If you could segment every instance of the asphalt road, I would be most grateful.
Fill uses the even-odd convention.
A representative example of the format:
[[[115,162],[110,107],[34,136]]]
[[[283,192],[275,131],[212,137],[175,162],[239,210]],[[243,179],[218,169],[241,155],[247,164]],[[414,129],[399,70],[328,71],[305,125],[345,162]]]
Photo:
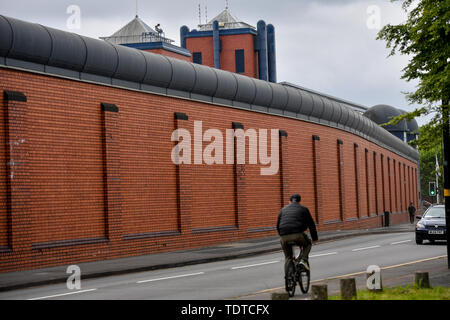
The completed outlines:
[[[81,280],[81,289],[69,290],[65,284],[58,284],[4,292],[0,293],[0,299],[29,299],[33,300],[70,299],[97,299],[174,300],[216,300],[238,297],[265,290],[284,286],[283,263],[284,257],[282,251],[275,253],[267,254],[254,257],[169,269],[107,277],[95,279]],[[394,233],[362,236],[314,245],[310,255],[311,279],[316,280],[365,271],[369,265],[377,265],[381,267],[385,267],[446,255],[446,244],[425,244],[420,246],[416,245],[414,239],[414,233]]]

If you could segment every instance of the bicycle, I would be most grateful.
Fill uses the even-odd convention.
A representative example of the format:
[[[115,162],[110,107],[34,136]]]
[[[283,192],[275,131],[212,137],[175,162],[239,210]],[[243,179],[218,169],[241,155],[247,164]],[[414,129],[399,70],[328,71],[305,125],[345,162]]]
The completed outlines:
[[[300,251],[296,259],[294,254],[292,260],[288,261],[285,267],[285,289],[291,298],[295,295],[296,285],[298,283],[303,294],[305,294],[309,291],[310,281],[310,272],[300,260],[301,254],[301,247]],[[292,248],[294,252],[295,243],[292,243]]]

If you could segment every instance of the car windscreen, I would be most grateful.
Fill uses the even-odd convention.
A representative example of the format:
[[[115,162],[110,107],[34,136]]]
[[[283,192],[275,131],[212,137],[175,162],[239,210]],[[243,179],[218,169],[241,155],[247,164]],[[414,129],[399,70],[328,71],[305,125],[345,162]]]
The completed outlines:
[[[426,219],[443,218],[445,218],[445,212],[444,208],[431,208],[426,212],[425,217]]]

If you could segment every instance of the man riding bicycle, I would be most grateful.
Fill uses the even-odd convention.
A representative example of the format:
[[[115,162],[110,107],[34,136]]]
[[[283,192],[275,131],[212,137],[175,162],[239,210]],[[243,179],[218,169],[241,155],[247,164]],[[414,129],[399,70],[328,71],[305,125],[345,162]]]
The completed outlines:
[[[277,231],[280,236],[280,240],[286,259],[285,264],[293,258],[293,251],[291,243],[294,243],[302,248],[301,258],[300,262],[309,270],[309,265],[308,261],[309,255],[312,245],[312,243],[305,231],[309,228],[310,233],[313,241],[317,241],[318,237],[315,223],[307,207],[300,205],[301,197],[299,194],[293,194],[290,199],[291,203],[283,208],[282,208],[278,217],[277,226]]]

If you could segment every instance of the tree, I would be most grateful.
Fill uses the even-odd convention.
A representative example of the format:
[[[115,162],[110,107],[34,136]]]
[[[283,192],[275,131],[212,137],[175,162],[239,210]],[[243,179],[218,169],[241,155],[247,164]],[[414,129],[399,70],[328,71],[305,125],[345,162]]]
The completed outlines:
[[[426,200],[431,203],[433,203],[433,197],[429,196],[429,181],[436,181],[436,165],[435,167],[436,159],[436,154],[440,162],[442,155],[441,147],[438,146],[433,149],[428,150],[420,153],[420,182],[422,193],[422,199]],[[439,191],[443,190],[442,177],[443,168],[440,165],[440,176],[438,176],[438,184],[437,188]],[[440,198],[442,199],[442,193],[439,194]]]
[[[432,121],[424,125],[419,128],[419,136],[418,140],[412,140],[410,144],[418,147],[420,151],[420,184],[422,192],[421,197],[432,204],[433,200],[428,194],[429,182],[436,180],[436,155],[438,160],[439,165],[438,188],[440,201],[442,200],[443,180],[444,173],[443,160],[443,153],[442,126]]]
[[[419,128],[419,134],[417,140],[413,140],[409,143],[418,148],[420,152],[434,151],[437,147],[441,148],[443,141],[442,129],[442,124],[439,118],[437,119],[433,119],[428,123],[424,125]]]
[[[412,103],[417,103],[422,106],[411,112],[398,117],[390,121],[395,123],[404,119],[411,119],[418,116],[430,114],[434,115],[429,128],[430,137],[438,131],[442,132],[444,159],[444,189],[446,220],[447,230],[450,230],[450,182],[449,160],[450,149],[449,112],[450,88],[450,0],[390,0],[403,2],[402,7],[408,13],[408,18],[405,23],[397,25],[386,25],[380,31],[377,38],[387,41],[387,47],[391,49],[390,56],[395,55],[396,52],[410,57],[410,62],[403,70],[402,79],[409,81],[415,79],[419,81],[416,91],[407,94],[407,99]],[[450,245],[449,232],[447,232],[447,248],[448,266],[450,270]]]

